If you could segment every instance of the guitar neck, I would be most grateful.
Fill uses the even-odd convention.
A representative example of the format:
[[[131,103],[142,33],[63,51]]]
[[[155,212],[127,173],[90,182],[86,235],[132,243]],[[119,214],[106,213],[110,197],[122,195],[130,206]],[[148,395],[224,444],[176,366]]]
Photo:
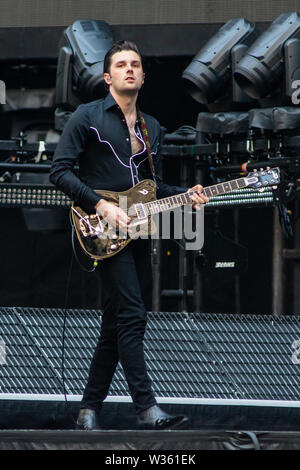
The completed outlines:
[[[144,204],[149,215],[155,214],[186,205],[191,203],[190,196],[197,191],[190,191],[184,193],[153,201]],[[248,186],[247,178],[239,178],[234,180],[216,184],[211,186],[205,187],[203,191],[204,195],[210,198],[221,194],[225,194],[236,190],[244,188]]]

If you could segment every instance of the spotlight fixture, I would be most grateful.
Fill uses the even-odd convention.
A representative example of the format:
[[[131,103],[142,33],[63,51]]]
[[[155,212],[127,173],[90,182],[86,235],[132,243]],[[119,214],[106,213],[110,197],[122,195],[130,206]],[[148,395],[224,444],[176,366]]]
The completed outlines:
[[[198,102],[204,104],[212,103],[224,94],[232,77],[232,55],[235,51],[239,56],[244,53],[248,46],[257,38],[257,34],[254,23],[249,22],[242,18],[230,20],[224,25],[218,31],[200,50],[182,74],[183,85],[189,94]]]
[[[57,107],[56,117],[63,122],[64,112],[73,112],[79,104],[104,97],[106,93],[103,75],[103,65],[105,55],[115,41],[109,25],[105,21],[85,20],[77,20],[64,31],[59,53],[57,70],[56,85],[56,103]],[[64,126],[55,126],[59,129]]]
[[[256,99],[261,99],[273,93],[279,87],[285,73],[285,96],[291,96],[293,91],[292,85],[293,81],[300,78],[300,17],[296,12],[281,14],[270,26],[266,31],[259,36],[241,59],[234,72],[234,79],[242,90],[250,97]]]

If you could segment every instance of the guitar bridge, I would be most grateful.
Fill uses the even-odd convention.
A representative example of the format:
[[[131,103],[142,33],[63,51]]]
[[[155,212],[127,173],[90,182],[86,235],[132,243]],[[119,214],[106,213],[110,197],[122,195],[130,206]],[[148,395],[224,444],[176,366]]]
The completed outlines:
[[[79,224],[82,235],[84,238],[91,237],[99,237],[104,231],[102,224],[98,215],[90,215],[80,219]]]

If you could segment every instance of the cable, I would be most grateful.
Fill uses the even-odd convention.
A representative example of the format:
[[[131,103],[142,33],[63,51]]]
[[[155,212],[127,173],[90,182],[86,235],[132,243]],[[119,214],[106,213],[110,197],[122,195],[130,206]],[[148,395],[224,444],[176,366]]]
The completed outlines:
[[[71,210],[70,208],[69,214],[69,218],[71,226],[71,237],[72,247],[73,253],[78,264],[83,271],[90,273],[96,270],[97,267],[99,263],[95,260],[94,260],[92,269],[89,269],[82,265],[77,255],[75,244],[75,231],[74,226],[72,220],[71,214]]]
[[[64,311],[63,319],[62,336],[62,344],[61,367],[61,373],[63,389],[64,399],[66,410],[66,415],[71,411],[67,408],[69,403],[67,398],[67,394],[65,382],[65,334],[67,322],[67,311],[69,300],[70,287],[73,267],[74,257],[74,253],[72,251],[67,280],[66,292],[65,296],[64,307],[63,311]],[[70,413],[73,423],[76,424],[74,419],[71,413]]]
[[[71,217],[71,209],[69,213],[69,218],[71,225],[72,252],[67,279],[66,291],[63,310],[64,312],[63,316],[62,337],[62,344],[61,367],[61,372],[63,392],[66,409],[66,414],[69,413],[74,424],[76,424],[72,414],[68,408],[69,403],[67,398],[67,394],[65,380],[65,334],[67,322],[67,310],[69,302],[69,298],[71,281],[74,259],[75,258],[78,263],[83,270],[87,272],[94,272],[98,264],[99,263],[94,262],[93,269],[89,270],[82,265],[79,260],[76,252],[74,238],[74,234],[75,232]]]
[[[292,238],[294,233],[293,228],[292,219],[290,214],[288,210],[285,205],[280,203],[279,205],[278,203],[278,209],[280,224],[285,236],[288,238]]]
[[[229,438],[228,442],[224,442],[223,444],[226,450],[262,450],[257,434],[255,432],[249,431],[241,431],[234,434],[234,436]],[[250,438],[250,443],[247,438],[247,437]],[[265,433],[259,433],[260,435]]]

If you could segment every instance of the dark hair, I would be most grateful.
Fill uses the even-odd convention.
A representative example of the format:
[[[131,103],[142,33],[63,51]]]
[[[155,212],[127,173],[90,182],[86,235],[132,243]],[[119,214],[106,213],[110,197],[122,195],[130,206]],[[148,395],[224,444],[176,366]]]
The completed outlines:
[[[131,50],[137,53],[140,57],[142,59],[141,55],[136,44],[130,41],[122,40],[120,40],[113,44],[113,45],[106,54],[104,60],[103,69],[103,73],[109,73],[109,71],[111,63],[111,59],[114,54],[118,52],[124,51],[129,51]]]

